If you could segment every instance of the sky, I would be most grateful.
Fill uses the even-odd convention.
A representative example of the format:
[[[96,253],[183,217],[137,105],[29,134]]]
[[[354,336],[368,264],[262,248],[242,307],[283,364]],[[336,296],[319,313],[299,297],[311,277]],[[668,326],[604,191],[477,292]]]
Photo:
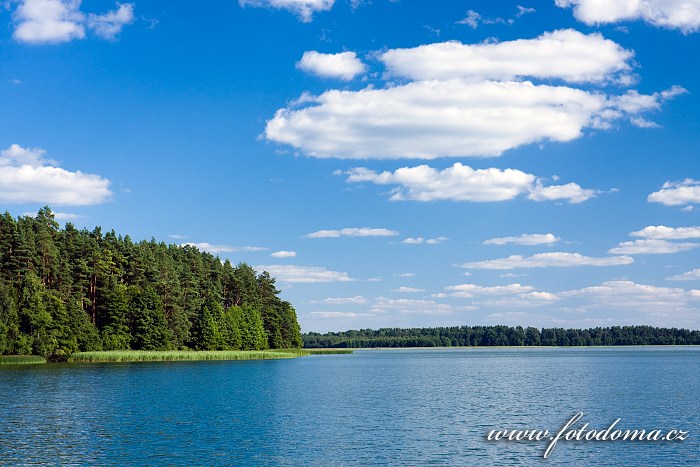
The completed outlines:
[[[303,333],[367,328],[496,325],[581,328],[635,324],[700,329],[700,0],[573,0],[529,1],[249,0],[189,1],[4,0],[0,8],[0,208],[15,216],[32,215],[48,204],[61,222],[92,230],[96,225],[133,238],[192,245],[235,263],[245,262],[276,277],[282,298],[294,304]]]

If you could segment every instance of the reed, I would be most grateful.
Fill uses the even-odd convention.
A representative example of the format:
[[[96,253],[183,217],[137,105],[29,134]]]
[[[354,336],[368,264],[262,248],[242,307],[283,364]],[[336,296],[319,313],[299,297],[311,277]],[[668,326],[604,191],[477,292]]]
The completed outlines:
[[[190,351],[184,350],[162,351],[149,351],[124,350],[120,351],[78,352],[69,358],[68,362],[146,362],[169,361],[190,361],[213,360],[250,360],[294,358],[300,355],[292,351],[282,350],[250,351]]]
[[[26,355],[7,355],[3,356],[0,356],[0,365],[40,364],[46,363],[46,359],[40,356]]]
[[[308,349],[309,355],[316,355],[337,354],[352,354],[354,350],[348,349],[339,349],[329,348],[327,349]]]

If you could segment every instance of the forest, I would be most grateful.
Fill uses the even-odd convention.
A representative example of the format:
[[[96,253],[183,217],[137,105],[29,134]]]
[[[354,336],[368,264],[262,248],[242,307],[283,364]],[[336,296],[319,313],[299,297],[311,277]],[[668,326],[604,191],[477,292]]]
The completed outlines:
[[[7,211],[0,219],[0,355],[40,355],[54,361],[60,361],[79,351],[112,350],[259,350],[271,348],[297,348],[302,346],[301,334],[295,311],[291,304],[279,298],[274,279],[266,272],[258,273],[244,262],[235,266],[195,247],[166,244],[155,240],[134,242],[128,235],[117,235],[113,230],[103,233],[101,228],[77,230],[70,222],[61,230],[50,207],[44,207],[33,217],[25,215],[14,219]]]
[[[700,345],[700,331],[693,331],[682,329],[645,326],[620,326],[579,329],[518,327],[499,326],[469,326],[424,328],[387,328],[376,330],[366,329],[322,334],[313,332],[305,333],[302,337],[305,348],[364,348],[387,347],[440,347],[463,346],[609,346],[632,345]]]

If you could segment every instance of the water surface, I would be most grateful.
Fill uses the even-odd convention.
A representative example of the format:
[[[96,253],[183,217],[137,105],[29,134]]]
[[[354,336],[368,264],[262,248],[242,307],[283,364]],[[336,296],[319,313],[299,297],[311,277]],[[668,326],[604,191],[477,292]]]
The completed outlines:
[[[38,365],[0,368],[0,464],[45,463],[95,465],[159,464],[180,465],[633,465],[700,465],[700,347],[634,347],[630,348],[502,348],[411,350],[362,350],[350,355],[319,355],[287,360]],[[547,442],[486,441],[486,434],[493,429],[545,429],[555,433],[579,410],[592,429],[605,429],[618,417],[621,429],[689,430],[688,440],[675,442],[561,441],[547,460],[542,458]]]

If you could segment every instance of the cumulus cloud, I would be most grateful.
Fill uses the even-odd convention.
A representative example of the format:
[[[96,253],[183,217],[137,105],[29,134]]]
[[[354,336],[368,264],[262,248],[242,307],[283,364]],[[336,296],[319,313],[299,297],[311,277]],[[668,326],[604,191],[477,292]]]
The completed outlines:
[[[401,286],[399,287],[391,290],[391,292],[402,293],[414,293],[425,292],[425,289],[415,288],[413,287]]]
[[[363,316],[374,316],[366,313],[362,314],[353,312],[324,311],[315,311],[308,314],[311,316],[322,318],[355,318]]]
[[[449,239],[446,237],[441,236],[434,238],[429,238],[427,239],[423,237],[409,237],[401,241],[402,244],[422,244],[435,245],[441,243]]]
[[[700,203],[700,182],[687,177],[685,180],[672,182],[668,181],[663,184],[660,190],[650,194],[647,199],[650,202],[657,202],[669,206],[674,206],[691,203]]]
[[[685,243],[671,242],[667,240],[655,238],[649,239],[638,239],[634,241],[622,242],[616,247],[609,250],[610,254],[664,254],[675,253],[689,250],[700,246],[700,243]]]
[[[555,252],[536,254],[529,257],[525,257],[521,255],[514,255],[504,258],[484,261],[459,264],[457,266],[469,269],[504,270],[520,268],[566,267],[589,266],[605,266],[626,265],[634,262],[633,258],[626,256],[602,257],[589,257],[577,253]]]
[[[193,242],[188,242],[180,245],[181,246],[189,246],[194,247],[202,251],[208,252],[212,254],[226,253],[244,251],[255,252],[260,251],[264,251],[268,250],[268,248],[256,246],[245,246],[241,247],[226,245],[217,245],[206,242],[201,242],[197,243]]]
[[[66,42],[76,39],[82,39],[85,35],[85,30],[83,24],[84,14],[79,11],[80,1],[76,0],[69,1],[53,0],[23,0],[13,15],[17,24],[13,37],[18,41],[30,43],[53,43]]]
[[[357,296],[353,297],[331,297],[327,298],[317,301],[313,301],[310,303],[321,303],[335,305],[342,305],[349,304],[362,305],[367,303],[367,299],[362,296]]]
[[[423,45],[412,48],[388,50],[378,57],[386,66],[388,75],[416,80],[436,80],[467,79],[508,81],[520,78],[557,79],[569,82],[599,82],[613,79],[618,74],[628,72],[631,68],[629,62],[635,54],[597,33],[586,35],[572,29],[547,32],[534,39],[522,39],[497,43],[467,44],[455,41]]]
[[[328,90],[318,95],[303,94],[267,121],[263,135],[268,141],[285,144],[310,157],[352,159],[432,159],[442,157],[496,157],[509,150],[523,145],[546,142],[568,142],[580,137],[586,129],[611,130],[619,120],[639,126],[651,127],[655,124],[645,118],[644,113],[657,110],[664,101],[685,91],[679,87],[647,95],[631,90],[617,97],[590,86],[603,86],[611,82],[626,86],[633,84],[632,67],[633,52],[595,33],[586,35],[573,30],[557,30],[532,38],[499,43],[469,44],[447,42],[402,49],[391,49],[375,54],[385,67],[383,88],[371,85],[359,90]],[[580,199],[593,195],[573,185],[561,187],[561,191],[579,189],[575,196]],[[544,197],[551,196],[551,189],[532,195]],[[586,84],[585,89],[574,86]]]
[[[371,237],[380,236],[378,237],[394,236],[399,235],[397,231],[381,228],[372,228],[365,227],[361,228],[345,228],[338,230],[319,230],[305,235],[306,238],[326,238],[349,237]]]
[[[291,12],[297,16],[303,22],[311,22],[315,12],[330,10],[333,6],[335,0],[239,0],[239,4],[243,7],[248,6],[275,9],[283,9]]]
[[[683,281],[700,280],[700,269],[695,269],[682,273],[682,274],[669,277],[668,280],[677,281]]]
[[[554,200],[565,200],[571,203],[579,203],[593,196],[593,190],[585,190],[574,184],[559,186],[542,187],[540,181],[533,175],[514,169],[473,169],[460,163],[455,164],[443,170],[438,170],[426,165],[400,168],[393,172],[385,171],[380,173],[361,167],[344,172],[349,176],[346,181],[350,183],[370,182],[382,185],[387,184],[399,185],[391,191],[390,200],[395,201],[411,200],[416,201],[433,201],[442,200],[484,202],[491,202],[511,200],[522,194],[529,193],[528,198],[535,201]],[[411,239],[408,243],[420,243],[419,239]],[[575,185],[579,190],[570,188],[569,185]]]
[[[585,201],[595,196],[595,191],[590,189],[584,189],[575,183],[570,183],[563,185],[544,186],[538,182],[530,191],[528,198],[534,201],[565,200],[573,204],[577,204]]]
[[[524,293],[496,298],[491,298],[484,300],[474,301],[473,304],[483,307],[499,308],[504,307],[527,308],[533,308],[552,304],[560,299],[557,295],[547,292],[540,292],[534,291],[532,292]]]
[[[125,24],[129,24],[134,21],[133,4],[118,4],[118,9],[102,14],[92,14],[86,15],[80,11],[81,0],[22,0],[14,13],[14,18],[16,26],[13,36],[17,41],[36,44],[68,42],[75,39],[83,39],[85,35],[85,26],[94,31],[96,35],[103,38],[113,40]]]
[[[445,287],[445,290],[450,292],[450,295],[454,297],[465,298],[472,298],[477,296],[490,295],[501,295],[522,294],[529,293],[534,291],[534,287],[530,286],[524,286],[518,283],[508,284],[510,285],[486,287],[474,284],[463,284]]]
[[[345,272],[340,272],[326,269],[325,267],[288,265],[261,265],[254,268],[259,271],[267,271],[280,282],[287,283],[317,283],[340,282],[349,282],[355,280]]]
[[[629,235],[636,237],[640,237],[652,239],[664,239],[668,240],[689,239],[695,239],[700,238],[700,226],[683,227],[675,228],[660,225],[658,226],[648,226],[639,231],[633,232]]]
[[[346,159],[390,159],[407,158],[430,159],[441,157],[480,156],[498,156],[508,149],[542,140],[569,141],[579,137],[583,128],[592,124],[592,119],[606,107],[606,99],[602,95],[571,88],[542,85],[537,86],[529,82],[465,82],[460,80],[442,81],[432,80],[415,82],[382,89],[366,88],[359,91],[329,90],[317,97],[307,96],[302,104],[278,110],[273,118],[266,123],[265,136],[268,140],[291,145],[310,156],[322,158],[332,157]]]
[[[444,303],[439,303],[433,300],[407,299],[390,299],[383,297],[378,297],[370,308],[370,312],[378,314],[395,312],[394,313],[410,315],[410,314],[439,315],[451,314],[456,312],[473,310],[477,307],[469,306],[456,306]]]
[[[268,140],[291,145],[311,157],[351,159],[394,159],[403,158],[432,159],[440,157],[489,156],[495,157],[512,148],[541,141],[567,142],[580,137],[584,128],[609,129],[618,119],[635,117],[641,112],[657,109],[669,94],[657,93],[649,96],[638,94],[627,99],[609,98],[602,94],[564,86],[536,85],[528,81],[468,81],[456,79],[447,81],[433,80],[412,82],[379,89],[370,87],[357,91],[329,90],[318,96],[305,95],[286,108],[279,109],[266,125],[264,135]]]
[[[83,215],[72,213],[56,212],[52,212],[56,221],[70,221],[85,218],[85,216]],[[37,213],[28,212],[23,213],[24,216],[35,217]]]
[[[274,252],[269,256],[276,258],[287,258],[294,257],[298,254],[294,251],[291,251],[281,250],[279,251]]]
[[[624,21],[642,20],[657,27],[679,30],[686,34],[697,31],[700,26],[700,0],[621,0],[613,1],[591,0],[555,0],[556,5],[563,8],[572,7],[574,15],[578,20],[590,25],[619,22]]]
[[[333,54],[326,54],[315,51],[308,51],[303,54],[302,58],[297,64],[297,68],[305,72],[326,78],[336,78],[348,81],[365,71],[365,66],[357,57],[356,52],[345,52]]]
[[[671,288],[640,284],[630,281],[607,281],[598,286],[587,287],[582,289],[562,292],[558,295],[565,297],[584,297],[607,308],[613,307],[639,309],[645,311],[656,309],[665,311],[685,307],[690,300],[696,300],[700,298],[696,293],[679,288]]]
[[[79,171],[72,172],[58,167],[56,161],[44,158],[46,151],[40,148],[26,148],[13,144],[0,152],[0,202],[7,203],[37,203],[55,205],[90,205],[99,204],[107,201],[114,195],[109,188],[110,181],[98,175],[86,174]]]
[[[505,245],[509,244],[524,245],[533,245],[552,244],[559,241],[561,239],[550,233],[545,234],[524,234],[517,236],[500,237],[489,239],[484,241],[483,244],[488,245]]]
[[[134,16],[133,12],[134,8],[134,4],[120,4],[116,10],[103,14],[89,14],[87,18],[87,26],[94,31],[97,36],[109,40],[114,40],[121,31],[124,26],[130,24],[134,21]]]

